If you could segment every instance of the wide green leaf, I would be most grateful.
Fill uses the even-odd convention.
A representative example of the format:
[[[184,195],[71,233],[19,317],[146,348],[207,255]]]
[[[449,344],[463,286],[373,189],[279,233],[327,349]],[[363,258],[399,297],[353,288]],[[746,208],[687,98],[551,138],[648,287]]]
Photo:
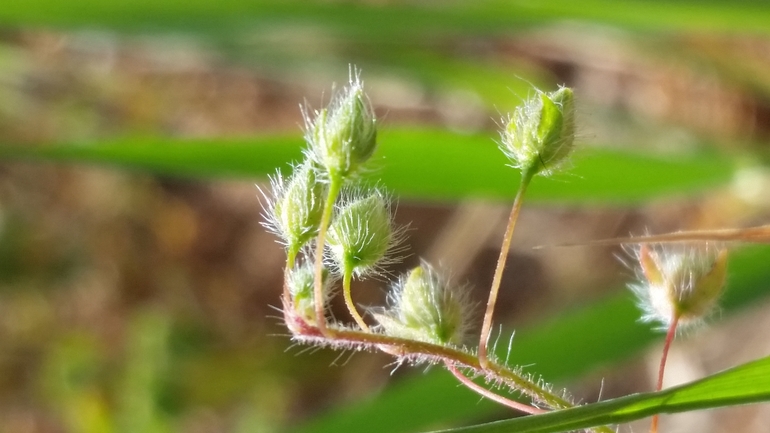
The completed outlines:
[[[454,200],[467,197],[499,199],[511,199],[518,186],[519,178],[517,171],[506,166],[507,161],[491,137],[484,135],[465,135],[436,130],[386,130],[381,134],[380,145],[374,160],[372,173],[386,187],[405,199],[440,200]],[[207,177],[263,178],[279,167],[287,168],[301,157],[302,141],[297,135],[230,140],[128,139],[107,143],[30,147],[0,146],[0,159],[100,164],[136,169],[167,175]],[[719,154],[684,155],[676,158],[595,148],[585,148],[575,156],[575,168],[554,178],[536,178],[528,193],[528,199],[580,203],[632,203],[673,194],[689,194],[724,184],[733,176],[734,164],[731,159]]]
[[[656,0],[592,0],[581,2],[562,0],[546,2],[488,0],[475,2],[452,2],[439,8],[432,4],[397,4],[391,5],[275,0],[248,1],[240,0],[162,0],[72,0],[65,2],[54,0],[5,0],[0,16],[0,23],[6,24],[42,26],[89,26],[137,29],[166,29],[173,27],[194,31],[211,30],[221,31],[254,27],[269,30],[281,25],[323,27],[360,36],[391,36],[401,39],[435,34],[482,33],[509,31],[517,24],[569,18],[575,18],[646,29],[677,29],[767,32],[770,12],[762,2],[742,1],[725,2],[686,0],[671,2]]]

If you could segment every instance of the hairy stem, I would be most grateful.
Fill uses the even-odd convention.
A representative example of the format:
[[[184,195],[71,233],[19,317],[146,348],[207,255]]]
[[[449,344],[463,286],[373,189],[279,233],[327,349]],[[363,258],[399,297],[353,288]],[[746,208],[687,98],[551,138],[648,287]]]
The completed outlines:
[[[316,247],[314,270],[314,306],[317,326],[322,335],[326,335],[327,328],[326,323],[323,287],[323,258],[327,231],[330,224],[335,201],[340,192],[342,184],[342,178],[339,176],[334,176],[330,174],[330,180],[328,192],[319,228]]]
[[[546,413],[547,411],[506,398],[495,393],[477,384],[463,374],[452,362],[445,360],[445,366],[455,377],[459,381],[464,385],[470,389],[486,398],[516,410],[518,410],[528,414],[535,414]]]
[[[554,409],[564,409],[574,407],[572,403],[547,389],[536,380],[529,378],[493,361],[488,361],[488,368],[482,368],[478,358],[471,352],[457,348],[376,333],[332,327],[327,327],[323,335],[318,328],[291,314],[285,307],[286,321],[298,342],[321,346],[328,345],[343,348],[355,348],[363,350],[379,350],[398,357],[402,360],[424,361],[434,363],[444,363],[449,362],[456,366],[469,369],[474,373],[485,375],[490,381],[502,383],[536,401]],[[593,431],[603,433],[616,433],[612,429],[605,427],[596,427]]]
[[[667,333],[660,362],[657,382],[656,391],[661,391],[663,386],[663,382],[668,353],[671,345],[675,337],[676,331],[678,325],[679,317],[679,313],[674,313]],[[659,420],[659,415],[655,414],[652,418],[650,433],[657,433]]]
[[[513,236],[515,226],[521,207],[525,192],[534,174],[532,170],[523,172],[521,183],[512,207],[494,275],[493,281],[491,286],[479,340],[478,357],[480,365],[485,369],[489,366],[488,351],[488,343],[492,325],[492,321],[497,298],[504,270]]]
[[[298,252],[298,248],[292,246],[287,252],[287,260],[286,265],[284,271],[284,275],[283,294],[284,302],[291,304],[291,295],[289,285],[289,280],[291,271],[293,270]]]
[[[351,291],[352,269],[346,266],[343,273],[343,294],[346,305],[352,317],[362,330],[369,332],[371,331],[356,308],[351,296]]]

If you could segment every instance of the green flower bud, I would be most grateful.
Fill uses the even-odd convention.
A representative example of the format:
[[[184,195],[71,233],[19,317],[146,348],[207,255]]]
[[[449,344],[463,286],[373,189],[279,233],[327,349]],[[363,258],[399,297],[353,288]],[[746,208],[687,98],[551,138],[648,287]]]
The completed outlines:
[[[340,207],[328,231],[327,242],[332,258],[341,271],[349,270],[355,275],[360,277],[376,269],[388,252],[401,242],[401,236],[399,230],[394,230],[388,204],[383,194],[375,190],[371,195],[361,198],[351,200]]]
[[[308,262],[291,270],[288,281],[289,291],[291,296],[293,309],[302,319],[311,324],[315,323],[314,273],[313,264]],[[330,287],[331,287],[328,269],[323,269],[323,290],[325,303],[331,295]]]
[[[457,345],[461,344],[468,330],[469,302],[465,291],[450,286],[429,266],[424,263],[419,267],[415,268],[404,278],[399,281],[389,296],[391,308],[383,314],[373,314],[386,334],[416,340],[443,345]]]
[[[326,185],[318,181],[316,172],[309,161],[297,168],[288,182],[284,182],[280,175],[272,179],[275,200],[268,212],[268,221],[267,226],[274,232],[280,236],[287,247],[291,251],[297,251],[316,236],[322,218],[323,206],[326,193]]]
[[[562,87],[553,92],[544,92],[537,90],[536,95],[517,108],[508,120],[502,133],[502,150],[512,162],[514,166],[526,173],[536,174],[541,173],[546,175],[551,174],[565,162],[573,148],[575,131],[573,91],[569,88]]]
[[[363,84],[359,79],[356,72],[353,72],[349,86],[335,98],[328,109],[324,109],[317,113],[314,120],[306,119],[307,129],[305,137],[310,146],[309,156],[333,177],[346,177],[354,174],[359,167],[370,158],[376,148],[376,120],[371,106],[363,90]]]
[[[652,248],[645,244],[640,247],[637,254],[643,283],[631,286],[632,290],[636,293],[640,300],[640,305],[645,312],[644,321],[658,321],[666,328],[676,315],[681,325],[697,323],[706,317],[715,307],[725,285],[727,261],[727,250],[709,245],[704,246],[665,244]]]

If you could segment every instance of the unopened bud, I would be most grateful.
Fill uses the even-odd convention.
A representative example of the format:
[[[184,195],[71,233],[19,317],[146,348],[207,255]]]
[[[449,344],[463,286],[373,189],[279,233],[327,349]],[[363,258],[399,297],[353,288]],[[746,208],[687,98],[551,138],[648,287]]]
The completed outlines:
[[[326,192],[326,185],[318,181],[316,173],[309,161],[297,168],[289,181],[284,184],[280,178],[276,178],[273,183],[276,197],[268,218],[271,229],[279,235],[290,250],[297,251],[317,235],[322,216],[324,199]]]
[[[321,110],[313,120],[306,120],[307,125],[306,140],[310,146],[310,156],[332,176],[346,177],[352,174],[365,162],[370,158],[376,148],[376,120],[370,104],[363,90],[363,84],[354,70],[351,74],[351,84],[333,100],[329,108]]]
[[[394,231],[391,214],[386,198],[379,191],[375,191],[371,194],[362,198],[354,199],[340,208],[335,217],[329,229],[327,240],[333,258],[339,269],[352,271],[356,276],[361,276],[376,268],[386,255],[386,253],[400,242],[402,237],[398,230]]]
[[[316,314],[315,309],[314,286],[314,269],[312,263],[306,263],[291,270],[287,284],[288,285],[294,311],[304,320],[309,323],[315,323]],[[323,287],[324,301],[327,301],[330,296],[330,281],[328,269],[323,269]]]
[[[553,92],[544,92],[537,90],[536,94],[515,110],[512,116],[508,119],[502,134],[502,150],[509,158],[515,167],[532,175],[539,173],[551,174],[565,162],[573,148],[575,131],[573,91],[565,86]]]
[[[688,245],[662,244],[654,248],[644,243],[637,252],[643,283],[630,286],[640,299],[640,304],[645,312],[644,320],[657,321],[667,327],[676,316],[680,324],[685,325],[696,323],[705,318],[715,307],[725,285],[727,262],[727,250],[709,245],[702,246]]]
[[[382,314],[373,314],[386,334],[444,345],[460,345],[468,330],[469,303],[466,293],[460,289],[449,286],[431,267],[424,263],[410,272],[407,277],[401,279],[389,296],[391,308]]]

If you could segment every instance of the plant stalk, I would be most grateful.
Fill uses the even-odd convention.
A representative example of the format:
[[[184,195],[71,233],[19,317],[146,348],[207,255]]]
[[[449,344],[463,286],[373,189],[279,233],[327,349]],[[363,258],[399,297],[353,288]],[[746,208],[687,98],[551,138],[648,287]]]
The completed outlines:
[[[522,180],[518,191],[513,203],[506,230],[503,240],[489,295],[480,336],[478,352],[479,363],[483,369],[487,369],[490,363],[488,357],[488,345],[494,311],[501,282],[505,266],[509,252],[514,230],[522,204],[524,195],[534,174],[533,170],[529,170],[522,173]]]
[[[315,317],[317,326],[322,335],[327,335],[327,331],[323,289],[323,258],[327,231],[330,224],[334,205],[341,189],[342,183],[342,179],[338,176],[333,176],[330,172],[329,176],[330,182],[327,197],[325,202],[316,242],[316,247],[314,269],[314,299]]]
[[[666,337],[659,367],[658,380],[657,379],[656,391],[662,391],[665,368],[670,347],[675,337],[679,319],[679,314],[675,312],[672,317]],[[652,417],[650,433],[657,433],[658,431],[659,415],[657,414]]]
[[[290,291],[289,282],[290,274],[294,267],[298,250],[295,248],[290,248],[287,252],[287,260],[284,272],[283,295],[285,305],[286,304],[293,304]]]
[[[370,329],[361,316],[352,300],[351,291],[352,270],[350,267],[346,266],[343,273],[343,294],[346,305],[352,317],[362,330],[366,332],[370,332]]]
[[[459,381],[464,385],[470,389],[484,397],[508,407],[529,414],[535,414],[546,413],[547,411],[506,398],[495,393],[477,384],[463,374],[451,361],[445,360],[445,366],[455,377]]]

